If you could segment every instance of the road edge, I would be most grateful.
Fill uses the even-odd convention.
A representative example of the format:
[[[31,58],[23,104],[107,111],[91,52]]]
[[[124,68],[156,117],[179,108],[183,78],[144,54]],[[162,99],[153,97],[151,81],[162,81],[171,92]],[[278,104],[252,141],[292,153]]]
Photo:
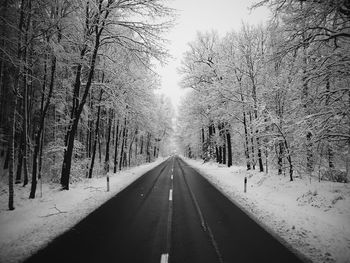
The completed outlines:
[[[181,160],[193,169],[199,174],[211,185],[216,189],[235,205],[240,209],[251,219],[277,240],[297,257],[302,261],[306,263],[312,263],[313,261],[302,252],[300,251],[291,244],[277,233],[269,226],[263,222],[258,219],[254,214],[241,204],[237,201],[233,199],[227,194],[218,186],[216,185],[208,179],[206,175],[207,175],[206,172],[201,171],[187,162],[186,161],[186,160],[179,156],[178,158]]]

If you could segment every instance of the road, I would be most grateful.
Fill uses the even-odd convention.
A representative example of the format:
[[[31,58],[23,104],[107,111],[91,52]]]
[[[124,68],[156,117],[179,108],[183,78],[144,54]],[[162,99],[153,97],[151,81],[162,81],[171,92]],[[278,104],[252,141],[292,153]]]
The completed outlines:
[[[128,187],[100,207],[67,232],[54,240],[49,245],[27,260],[26,263],[51,262],[168,262],[174,263],[199,262],[203,263],[242,262],[302,262],[301,260],[256,223],[216,189],[205,179],[178,157],[171,157],[161,164],[141,177]]]

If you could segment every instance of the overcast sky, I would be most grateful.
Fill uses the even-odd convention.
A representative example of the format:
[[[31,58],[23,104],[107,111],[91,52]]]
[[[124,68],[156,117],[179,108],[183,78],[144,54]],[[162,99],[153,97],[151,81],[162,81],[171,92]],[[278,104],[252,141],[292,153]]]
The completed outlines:
[[[203,31],[201,32],[216,30],[220,36],[224,36],[228,32],[232,30],[238,31],[244,21],[250,24],[258,24],[267,20],[268,16],[268,12],[266,8],[261,8],[251,11],[248,9],[256,0],[170,0],[170,6],[178,10],[178,17],[177,24],[165,37],[171,41],[168,48],[173,58],[166,66],[157,68],[157,72],[161,75],[162,81],[161,88],[161,92],[170,97],[175,107],[177,107],[181,97],[185,91],[179,87],[179,82],[181,77],[176,71],[180,67],[183,54],[188,48],[186,44],[194,40],[198,31]]]

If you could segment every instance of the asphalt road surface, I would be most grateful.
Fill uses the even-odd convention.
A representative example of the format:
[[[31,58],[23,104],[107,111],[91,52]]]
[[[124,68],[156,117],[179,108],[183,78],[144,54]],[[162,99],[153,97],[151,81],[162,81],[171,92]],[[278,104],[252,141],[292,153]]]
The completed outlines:
[[[247,262],[302,262],[301,260],[256,223],[210,184],[210,183],[178,157],[172,157],[144,175],[92,213],[67,232],[54,240],[49,245],[27,260],[26,263],[53,262],[145,262],[198,263]]]

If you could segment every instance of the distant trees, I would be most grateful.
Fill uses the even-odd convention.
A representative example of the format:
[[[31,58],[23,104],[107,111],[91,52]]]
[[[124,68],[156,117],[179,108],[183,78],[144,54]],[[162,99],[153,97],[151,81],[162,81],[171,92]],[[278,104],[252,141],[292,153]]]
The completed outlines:
[[[267,27],[243,25],[240,32],[232,32],[220,39],[215,32],[198,34],[197,39],[190,44],[189,50],[185,55],[181,71],[183,75],[182,85],[194,89],[188,96],[198,98],[195,106],[185,102],[179,118],[179,135],[185,152],[189,155],[189,148],[193,157],[211,158],[220,161],[222,155],[219,148],[223,144],[218,132],[224,123],[230,132],[232,143],[233,161],[239,162],[245,160],[248,171],[258,165],[261,172],[271,163],[281,174],[288,170],[291,181],[296,170],[300,174],[316,174],[316,167],[324,179],[339,181],[349,181],[350,147],[349,142],[350,120],[349,107],[350,103],[349,70],[350,49],[348,4],[342,1],[335,3],[327,1],[277,1],[263,1],[259,3],[270,6],[275,16]],[[185,133],[181,130],[192,130],[191,135]],[[209,144],[203,144],[206,136]],[[201,153],[206,150],[210,155]]]
[[[62,188],[68,190],[71,179],[80,176],[92,177],[96,169],[103,166],[106,171],[113,166],[120,169],[157,158],[162,147],[171,132],[172,111],[167,115],[162,115],[165,100],[153,92],[159,83],[157,77],[150,69],[153,59],[162,61],[167,55],[160,34],[171,25],[172,11],[160,0],[133,1],[99,0],[69,1],[26,0],[7,0],[1,2],[0,17],[0,121],[1,159],[7,159],[4,167],[9,169],[9,208],[13,209],[13,182],[26,184],[31,179],[30,198],[35,198],[38,180],[44,175],[55,181],[60,181]],[[137,151],[147,144],[147,151]],[[96,156],[100,157],[96,166]]]

